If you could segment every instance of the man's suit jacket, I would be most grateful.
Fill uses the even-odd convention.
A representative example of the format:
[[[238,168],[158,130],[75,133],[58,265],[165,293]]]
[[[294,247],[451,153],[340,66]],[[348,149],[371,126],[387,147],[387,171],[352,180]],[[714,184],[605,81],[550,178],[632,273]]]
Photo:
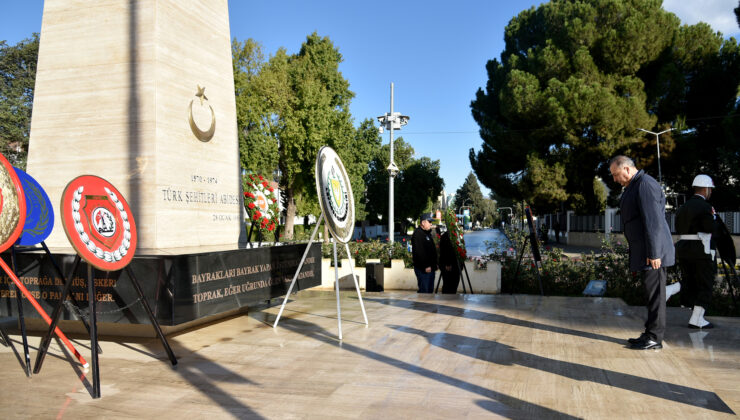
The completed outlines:
[[[622,194],[620,205],[621,215],[624,227],[624,234],[629,244],[629,263],[631,271],[647,270],[651,267],[647,265],[647,258],[654,259],[661,259],[661,267],[673,266],[675,262],[675,251],[669,227],[665,215],[665,197],[660,186],[655,179],[640,170],[633,178]]]

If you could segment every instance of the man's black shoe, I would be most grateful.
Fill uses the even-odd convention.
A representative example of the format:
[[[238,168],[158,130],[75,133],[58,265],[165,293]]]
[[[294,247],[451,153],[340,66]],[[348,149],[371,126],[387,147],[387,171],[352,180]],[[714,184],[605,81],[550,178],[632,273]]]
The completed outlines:
[[[630,347],[632,349],[641,350],[658,349],[662,349],[662,343],[651,339],[645,339],[632,344]]]
[[[627,340],[629,344],[634,344],[645,340],[650,338],[647,333],[643,333],[637,338],[630,338]]]

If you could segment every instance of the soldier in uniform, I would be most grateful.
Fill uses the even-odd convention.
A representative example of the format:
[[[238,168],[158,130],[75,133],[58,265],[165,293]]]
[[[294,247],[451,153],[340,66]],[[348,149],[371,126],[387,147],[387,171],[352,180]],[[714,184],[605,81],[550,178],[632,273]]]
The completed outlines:
[[[702,329],[714,328],[712,324],[704,318],[705,309],[711,303],[712,291],[716,269],[711,241],[715,213],[713,208],[707,201],[711,195],[714,184],[709,176],[701,174],[695,177],[692,184],[695,194],[683,205],[677,210],[675,225],[679,239],[675,246],[676,254],[681,272],[683,283],[682,304],[689,307],[693,306],[693,311],[688,324],[689,328]]]

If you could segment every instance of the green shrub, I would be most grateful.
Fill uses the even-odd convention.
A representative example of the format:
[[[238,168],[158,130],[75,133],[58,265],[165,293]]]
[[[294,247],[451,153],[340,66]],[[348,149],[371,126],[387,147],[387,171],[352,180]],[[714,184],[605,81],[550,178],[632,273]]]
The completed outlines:
[[[364,267],[368,259],[379,259],[382,264],[386,267],[390,267],[391,263],[391,259],[403,259],[406,267],[413,267],[411,253],[407,250],[404,242],[394,242],[392,245],[388,243],[375,240],[367,241],[353,241],[348,243],[352,259],[356,267]],[[322,243],[322,257],[332,260],[333,267],[333,256],[332,243]],[[337,257],[339,260],[347,258],[346,250],[343,244],[337,243]]]

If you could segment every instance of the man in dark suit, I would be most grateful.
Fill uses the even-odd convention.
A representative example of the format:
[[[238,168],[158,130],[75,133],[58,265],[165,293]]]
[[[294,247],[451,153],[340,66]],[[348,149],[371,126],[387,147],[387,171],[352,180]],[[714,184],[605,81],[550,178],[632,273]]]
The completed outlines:
[[[447,230],[440,234],[439,247],[440,254],[439,257],[439,265],[443,282],[442,289],[442,294],[453,294],[457,293],[460,277],[460,268],[459,255],[451,240],[449,230]]]
[[[418,293],[433,293],[435,271],[437,270],[437,252],[436,247],[431,236],[432,218],[430,214],[426,214],[421,217],[420,226],[415,229],[411,238],[413,263],[418,285]]]
[[[710,177],[702,174],[696,176],[692,184],[695,194],[679,208],[676,214],[676,233],[680,235],[675,247],[684,287],[681,297],[682,304],[686,306],[693,306],[693,312],[688,324],[689,328],[702,329],[714,328],[712,324],[704,318],[704,313],[711,301],[712,291],[716,270],[711,242],[715,213],[713,208],[707,201],[711,195],[714,184]]]
[[[620,208],[624,229],[624,233],[629,245],[629,262],[631,271],[641,273],[647,295],[647,318],[645,324],[645,331],[637,338],[628,339],[632,349],[662,349],[662,341],[665,330],[666,278],[666,267],[673,266],[675,257],[673,242],[665,214],[665,196],[658,182],[642,170],[638,170],[632,160],[625,156],[616,156],[610,162],[610,172],[614,180],[625,188],[621,196]]]

